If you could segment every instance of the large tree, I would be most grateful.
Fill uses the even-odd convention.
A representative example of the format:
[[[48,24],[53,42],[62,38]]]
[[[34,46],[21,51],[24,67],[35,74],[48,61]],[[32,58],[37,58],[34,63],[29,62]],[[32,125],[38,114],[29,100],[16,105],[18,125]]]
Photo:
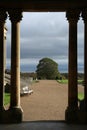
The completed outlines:
[[[37,66],[37,71],[36,69],[37,75],[37,77],[41,79],[56,79],[57,78],[59,74],[58,69],[58,64],[56,62],[49,58],[44,58],[40,60],[38,65]]]

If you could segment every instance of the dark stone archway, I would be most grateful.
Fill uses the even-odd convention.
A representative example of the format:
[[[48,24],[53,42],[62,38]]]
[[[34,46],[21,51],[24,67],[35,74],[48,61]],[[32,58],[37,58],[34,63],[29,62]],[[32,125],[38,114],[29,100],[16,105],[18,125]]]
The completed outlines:
[[[66,110],[66,121],[69,122],[83,123],[87,123],[87,68],[87,44],[87,37],[86,39],[87,31],[87,26],[86,22],[87,16],[86,17],[87,11],[86,13],[87,4],[86,0],[21,0],[21,3],[17,0],[13,0],[9,2],[6,0],[2,0],[4,1],[0,1],[0,42],[1,40],[0,48],[0,59],[1,57],[0,66],[0,123],[17,123],[22,122],[22,117],[23,113],[20,104],[20,56],[20,21],[22,18],[22,12],[49,12],[66,12],[66,16],[69,23],[69,75],[68,94],[68,106]],[[85,61],[84,68],[85,78],[84,76],[85,87],[84,91],[85,95],[84,103],[85,107],[84,111],[80,111],[79,112],[77,94],[78,96],[77,87],[77,23],[79,19],[80,15],[81,14],[84,21],[84,36],[85,34],[84,41],[85,45],[84,52]],[[4,24],[8,14],[11,21],[12,32],[11,33],[11,43],[12,47],[11,50],[11,99],[10,106],[9,110],[5,111],[4,109],[3,102],[3,98],[4,78],[4,45],[3,47],[4,41],[4,34],[3,32],[4,28]]]

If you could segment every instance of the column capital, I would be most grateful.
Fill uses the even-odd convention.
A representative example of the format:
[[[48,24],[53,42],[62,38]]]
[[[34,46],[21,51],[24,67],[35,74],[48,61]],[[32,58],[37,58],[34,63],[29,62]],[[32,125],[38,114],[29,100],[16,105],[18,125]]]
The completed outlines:
[[[80,15],[80,10],[71,10],[73,9],[69,10],[66,12],[66,17],[68,21],[73,22],[78,22]]]
[[[87,9],[83,9],[85,10],[82,10],[82,14],[81,15],[84,22],[84,23],[87,22]]]
[[[0,10],[0,22],[4,22],[7,18],[7,14],[5,10],[1,9]]]
[[[9,20],[11,20],[11,22],[20,22],[22,19],[22,10],[20,9],[11,9],[8,11],[9,15]]]

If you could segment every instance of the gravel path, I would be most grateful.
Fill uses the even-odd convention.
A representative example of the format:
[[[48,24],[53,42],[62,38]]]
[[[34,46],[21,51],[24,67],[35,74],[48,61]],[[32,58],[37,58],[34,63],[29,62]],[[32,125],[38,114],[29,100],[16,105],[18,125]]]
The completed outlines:
[[[67,101],[68,95],[67,97],[68,93],[67,95],[68,92],[67,85],[63,84],[59,84],[57,81],[53,80],[41,80],[37,83],[32,84],[31,89],[35,90],[34,91],[34,93],[30,95],[22,97],[21,98],[21,107],[22,105],[24,115],[23,120],[25,121],[42,120],[64,120],[65,118],[65,112],[67,105]]]

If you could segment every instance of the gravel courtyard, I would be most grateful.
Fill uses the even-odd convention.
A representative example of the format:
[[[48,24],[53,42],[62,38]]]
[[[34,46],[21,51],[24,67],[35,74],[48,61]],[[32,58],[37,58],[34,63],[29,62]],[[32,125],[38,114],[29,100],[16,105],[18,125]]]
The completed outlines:
[[[41,80],[37,83],[32,84],[30,88],[33,89],[34,92],[30,95],[25,96],[21,97],[21,107],[22,105],[24,115],[23,120],[26,121],[44,120],[64,120],[65,118],[65,112],[67,105],[67,101],[68,95],[67,97],[68,90],[67,85],[63,84],[59,84],[57,81],[53,80]]]

